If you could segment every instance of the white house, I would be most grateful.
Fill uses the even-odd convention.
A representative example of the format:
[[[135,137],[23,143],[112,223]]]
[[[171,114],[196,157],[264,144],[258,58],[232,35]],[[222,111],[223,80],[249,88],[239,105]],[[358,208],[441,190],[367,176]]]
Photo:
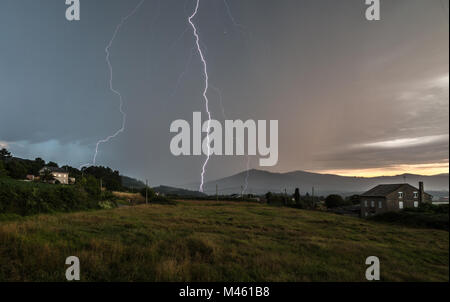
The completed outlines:
[[[50,171],[53,176],[55,180],[62,184],[69,184],[69,173],[63,169],[55,167],[44,167],[39,171],[40,175],[43,175],[45,171]]]

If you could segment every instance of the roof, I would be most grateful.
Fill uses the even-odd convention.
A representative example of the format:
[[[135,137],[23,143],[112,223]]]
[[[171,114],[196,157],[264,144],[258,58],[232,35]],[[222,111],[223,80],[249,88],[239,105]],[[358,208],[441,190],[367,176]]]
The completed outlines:
[[[39,171],[41,172],[45,170],[47,170],[51,172],[62,173],[68,173],[67,171],[61,168],[55,167],[44,167]]]
[[[372,197],[385,197],[389,194],[396,191],[402,187],[403,186],[408,186],[415,189],[415,190],[419,191],[419,189],[409,184],[405,183],[401,184],[382,184],[377,186],[359,196]],[[425,192],[422,192],[426,195],[432,198],[432,195]]]
[[[402,186],[406,184],[381,184],[383,185],[379,185],[364,193],[360,196],[380,197],[382,197],[386,196],[391,193],[397,190]]]

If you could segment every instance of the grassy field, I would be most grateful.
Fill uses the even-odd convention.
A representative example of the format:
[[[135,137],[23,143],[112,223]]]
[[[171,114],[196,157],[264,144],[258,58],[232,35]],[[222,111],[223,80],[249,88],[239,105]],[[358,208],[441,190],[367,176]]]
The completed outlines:
[[[42,215],[0,221],[0,281],[65,281],[65,258],[74,254],[81,259],[81,281],[365,281],[365,259],[369,256],[379,256],[381,263],[381,278],[385,281],[449,281],[449,233],[445,231],[394,226],[326,213],[308,211],[246,203],[188,202],[181,201],[176,205],[147,205],[78,213]]]
[[[141,204],[145,203],[145,197],[144,197],[139,193],[116,192],[113,192],[113,195],[118,198],[119,203],[125,205],[130,205]]]

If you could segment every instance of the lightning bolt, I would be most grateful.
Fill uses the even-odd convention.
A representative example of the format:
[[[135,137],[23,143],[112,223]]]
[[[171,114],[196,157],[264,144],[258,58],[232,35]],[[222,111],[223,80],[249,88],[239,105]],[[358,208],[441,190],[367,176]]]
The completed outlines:
[[[237,22],[232,13],[229,5],[227,0],[223,0],[224,6],[225,4],[226,11],[234,27],[244,35],[248,43],[249,39],[250,41],[251,33],[247,31],[243,25]],[[241,194],[241,195],[245,195],[244,194],[248,188],[248,184],[250,168],[251,159],[250,154],[246,156],[247,161],[247,165],[245,181]],[[220,102],[222,107],[222,111],[223,111],[222,98],[220,91],[218,91],[218,92],[220,96]]]
[[[211,84],[210,83],[210,88],[216,92],[218,96],[219,105],[220,105],[222,113],[224,120],[225,120],[229,119],[227,118],[223,104],[223,98],[222,91],[217,87]],[[248,188],[248,184],[250,168],[251,159],[250,155],[246,155],[246,162],[247,167],[245,181],[244,185],[242,188],[241,195],[244,195]],[[236,138],[234,136],[233,141],[236,142]]]
[[[221,89],[220,89],[215,86],[210,84],[210,87],[217,93],[218,97],[218,101],[221,108],[221,110],[224,120],[226,120],[228,119],[225,113],[225,109],[223,103],[223,97]],[[234,139],[235,141],[235,138]]]
[[[226,8],[227,13],[229,17],[233,24],[236,28],[243,29],[243,26],[241,24],[237,23],[233,15],[232,15],[230,7],[227,1],[228,0],[223,0],[224,4]]]
[[[209,85],[209,78],[207,70],[207,63],[200,45],[200,38],[196,27],[193,21],[192,21],[198,13],[199,5],[200,0],[196,0],[196,5],[193,13],[188,19],[188,21],[191,26],[193,30],[193,33],[195,40],[196,47],[203,65],[205,80],[205,86],[203,92],[203,96],[205,103],[206,110],[208,117],[208,129],[206,139],[207,137],[207,156],[204,162],[202,167],[201,178],[201,183],[199,189],[200,192],[203,192],[204,180],[205,173],[206,171],[206,167],[209,161],[210,157],[210,140],[209,133],[211,122],[211,113],[209,110],[209,101],[207,96]]]
[[[119,110],[122,116],[122,125],[114,134],[110,135],[103,139],[99,140],[96,144],[95,152],[94,154],[92,163],[88,163],[79,167],[81,168],[91,165],[95,165],[99,150],[100,145],[109,142],[109,141],[125,131],[126,120],[127,116],[123,108],[124,103],[122,94],[114,88],[113,83],[113,69],[112,64],[110,60],[110,49],[112,46],[118,33],[122,27],[127,21],[130,18],[136,13],[145,1],[146,0],[141,0],[133,10],[129,14],[122,18],[120,23],[116,27],[111,39],[105,49],[106,56],[106,60],[108,67],[110,76],[109,79],[109,90],[119,97]]]
[[[191,63],[194,51],[195,48],[192,48],[191,51],[190,55],[186,64],[185,68],[179,76],[176,84],[174,89],[171,94],[172,99],[175,95],[176,95],[181,84],[181,82],[184,77],[188,71],[189,67]]]
[[[227,15],[228,15],[233,25],[244,37],[247,42],[248,43],[249,43],[252,37],[252,33],[246,29],[243,25],[237,22],[232,13],[229,5],[227,0],[223,0],[225,8],[226,8]]]

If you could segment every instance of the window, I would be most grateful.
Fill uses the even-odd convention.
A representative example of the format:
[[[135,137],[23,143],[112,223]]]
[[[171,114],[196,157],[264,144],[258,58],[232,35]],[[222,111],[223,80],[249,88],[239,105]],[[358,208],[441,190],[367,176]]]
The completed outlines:
[[[373,201],[371,201],[371,207],[375,207],[375,202]]]
[[[418,192],[413,192],[413,196],[415,200],[416,199],[418,198]]]
[[[404,205],[402,201],[399,201],[399,209],[403,209]]]
[[[366,199],[364,202],[365,207],[368,207],[368,201]]]
[[[366,211],[365,214],[366,218],[368,215],[368,213]]]
[[[403,198],[403,192],[398,192],[399,196],[399,198]]]
[[[381,210],[382,208],[382,201],[379,201],[378,204],[378,206]]]
[[[416,200],[414,203],[414,207],[417,208],[419,204]]]

